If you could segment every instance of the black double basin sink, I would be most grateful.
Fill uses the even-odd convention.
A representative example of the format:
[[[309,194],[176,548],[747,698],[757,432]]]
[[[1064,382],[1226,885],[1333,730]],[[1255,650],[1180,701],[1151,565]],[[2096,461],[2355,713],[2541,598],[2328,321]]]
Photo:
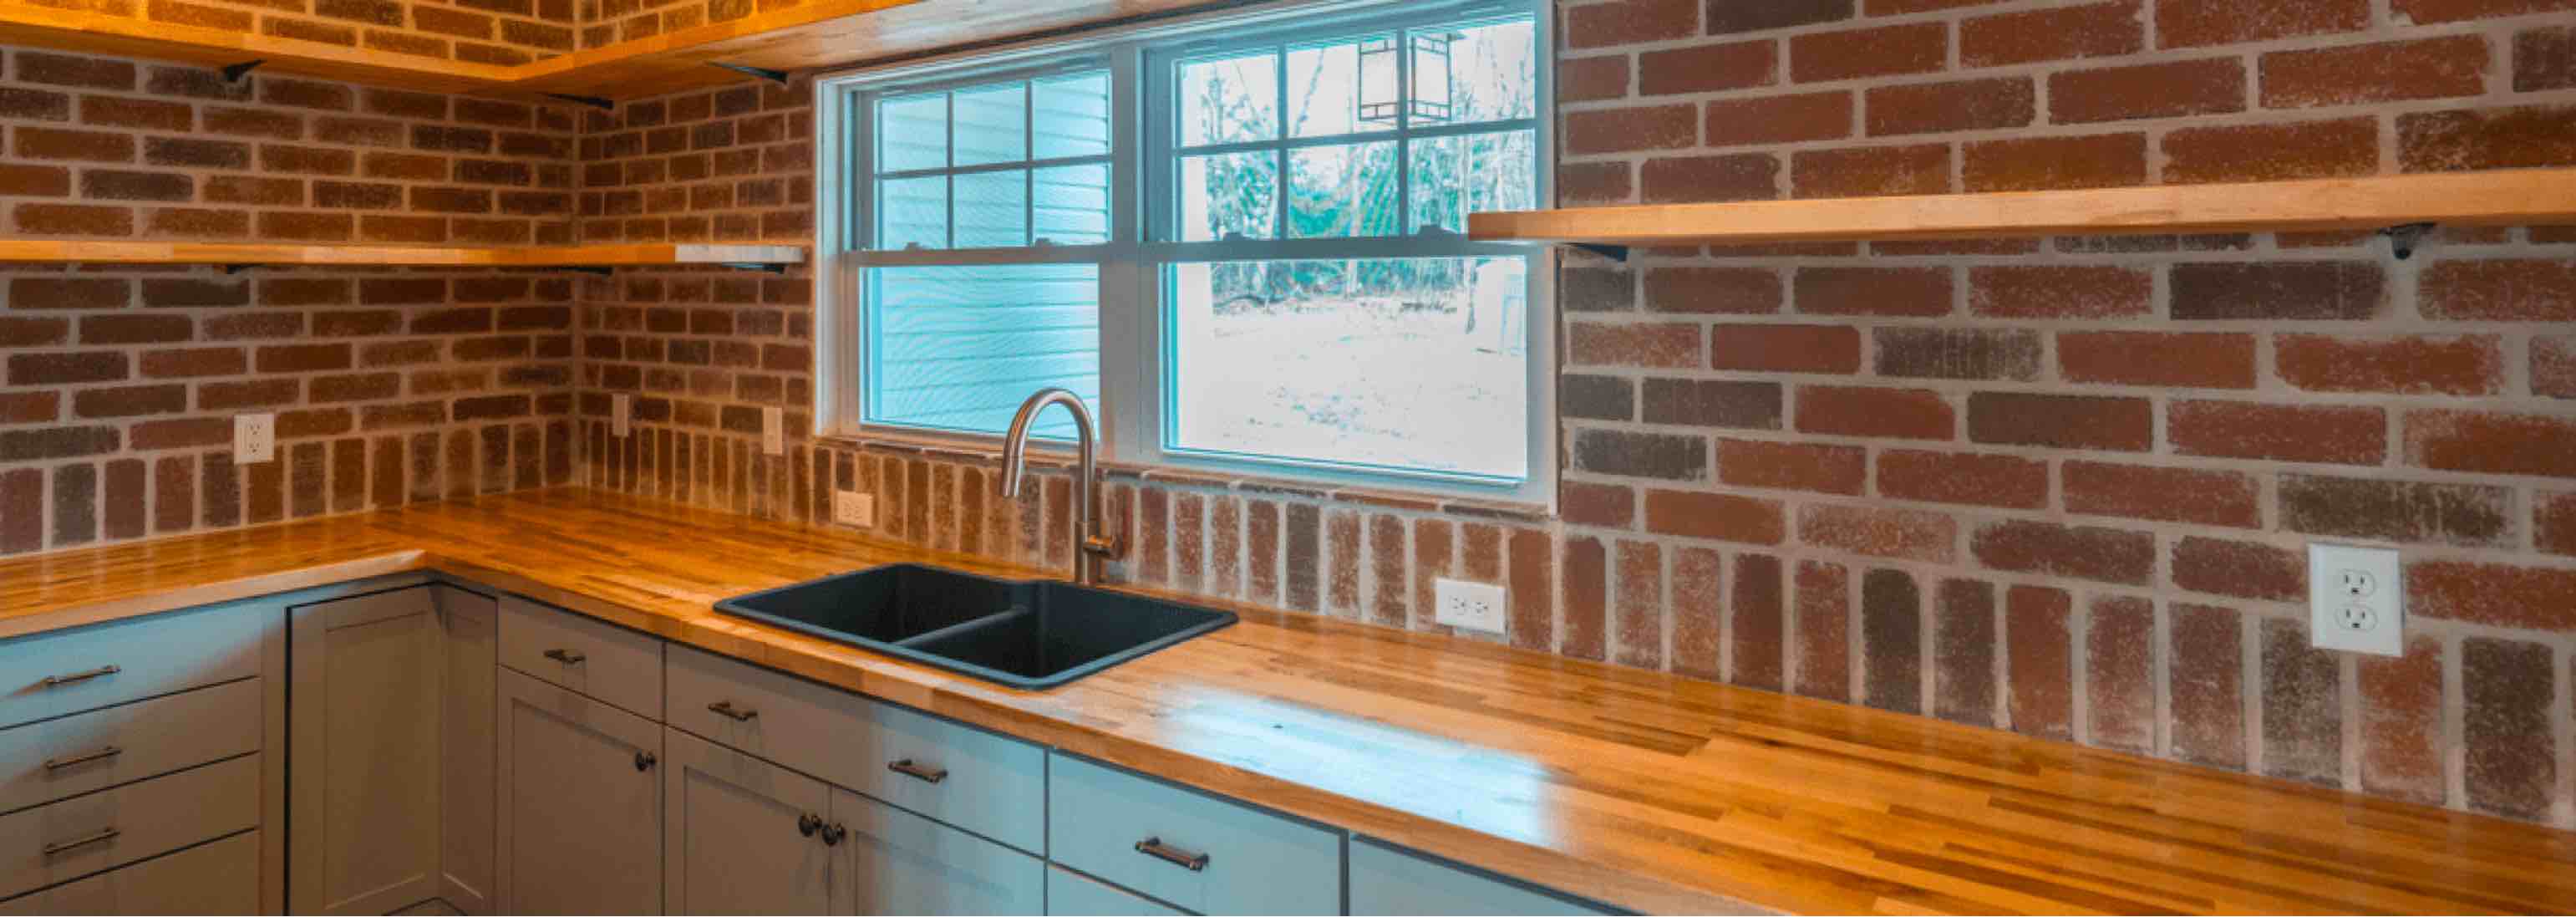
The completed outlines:
[[[924,565],[900,564],[872,568],[734,597],[715,603],[719,612],[930,665],[1015,688],[1035,690],[1055,687],[1237,622],[1233,613],[1050,580],[1005,580]]]

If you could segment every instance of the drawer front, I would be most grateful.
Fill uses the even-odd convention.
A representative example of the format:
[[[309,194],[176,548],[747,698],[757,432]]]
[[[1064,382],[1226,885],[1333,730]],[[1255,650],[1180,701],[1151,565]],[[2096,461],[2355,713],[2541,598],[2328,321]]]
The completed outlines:
[[[247,603],[164,614],[0,642],[0,728],[257,675],[260,667],[264,627],[283,625],[274,607]]]
[[[499,663],[536,678],[567,688],[658,721],[663,713],[663,642],[655,637],[514,597],[504,597],[500,602]]]
[[[1050,762],[1050,857],[1057,862],[1187,909],[1210,914],[1338,914],[1342,904],[1342,837],[1334,832],[1060,754]]]
[[[1610,913],[1363,839],[1353,839],[1349,853],[1350,913],[1354,915],[1600,915]]]
[[[260,755],[252,754],[153,779],[0,816],[0,895],[10,895],[122,865],[258,825],[260,798]]]
[[[686,647],[672,647],[669,668],[669,722],[694,733],[1024,850],[1044,850],[1045,753],[1040,747]]]
[[[1179,917],[1186,913],[1057,866],[1049,866],[1047,878],[1047,914],[1069,917],[1124,917],[1128,915],[1146,915],[1150,917]]]
[[[0,811],[15,810],[260,749],[262,739],[262,680],[254,678],[0,730]]]
[[[248,915],[258,913],[259,832],[253,830],[0,903],[0,917],[46,914],[69,915]]]

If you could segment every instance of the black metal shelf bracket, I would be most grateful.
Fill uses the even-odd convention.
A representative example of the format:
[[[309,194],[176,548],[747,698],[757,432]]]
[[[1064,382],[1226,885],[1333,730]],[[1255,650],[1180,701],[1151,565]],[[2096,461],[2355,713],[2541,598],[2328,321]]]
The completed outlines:
[[[2388,227],[2378,233],[2389,238],[2393,255],[2397,260],[2407,260],[2413,255],[2419,243],[2436,229],[2438,224],[2431,222],[2418,222]]]
[[[235,275],[249,270],[259,265],[248,263],[221,264],[222,271],[227,275]]]
[[[720,265],[734,270],[747,271],[754,271],[771,274],[785,274],[786,265],[779,263],[743,262],[725,262]]]
[[[220,72],[227,83],[239,83],[248,76],[250,72],[265,63],[265,59],[254,59],[221,67]]]
[[[545,268],[549,270],[573,272],[594,276],[608,277],[613,275],[614,268],[609,266],[593,265],[558,265]]]
[[[1629,260],[1630,250],[1629,246],[1594,243],[1577,243],[1565,243],[1568,247],[1610,259],[1614,261],[1623,263]]]
[[[541,94],[547,97],[562,101],[586,106],[604,111],[613,111],[616,103],[612,100],[600,97],[548,92]]]
[[[784,86],[789,84],[789,76],[786,71],[717,61],[708,61],[709,65],[726,70],[751,76]]]

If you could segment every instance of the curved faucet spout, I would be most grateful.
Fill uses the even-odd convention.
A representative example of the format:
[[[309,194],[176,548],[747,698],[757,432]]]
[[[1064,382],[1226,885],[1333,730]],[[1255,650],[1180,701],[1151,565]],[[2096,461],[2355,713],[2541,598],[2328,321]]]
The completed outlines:
[[[1000,496],[1016,499],[1020,495],[1025,471],[1027,445],[1037,415],[1050,405],[1062,405],[1071,416],[1076,428],[1078,460],[1072,496],[1076,517],[1071,530],[1074,579],[1081,584],[1097,583],[1101,561],[1119,556],[1119,541],[1105,534],[1096,486],[1096,434],[1092,416],[1080,397],[1067,389],[1052,387],[1037,391],[1018,408],[1005,438],[1002,473],[997,483]]]

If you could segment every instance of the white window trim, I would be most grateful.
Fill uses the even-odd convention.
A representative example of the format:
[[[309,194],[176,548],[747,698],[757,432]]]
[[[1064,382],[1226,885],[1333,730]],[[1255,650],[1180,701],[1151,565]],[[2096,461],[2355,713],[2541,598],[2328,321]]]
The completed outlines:
[[[1169,162],[1148,162],[1168,145],[1146,140],[1144,95],[1160,82],[1142,69],[1188,44],[1226,45],[1225,36],[1258,29],[1329,30],[1331,18],[1419,17],[1420,0],[1283,0],[1250,10],[1224,11],[1066,37],[828,73],[815,80],[817,224],[815,425],[819,436],[857,441],[900,442],[966,451],[998,451],[999,436],[867,424],[863,421],[865,324],[862,260],[850,244],[869,233],[854,213],[865,187],[853,187],[852,165],[870,134],[860,98],[898,87],[930,87],[1018,70],[1043,73],[1085,58],[1112,71],[1111,243],[1100,245],[959,252],[954,250],[866,253],[866,265],[1061,262],[1072,256],[1099,264],[1101,280],[1101,449],[1110,461],[1232,477],[1286,480],[1336,488],[1412,491],[1443,497],[1555,506],[1558,465],[1555,252],[1547,246],[1412,237],[1297,241],[1297,257],[1451,257],[1484,253],[1520,255],[1528,263],[1526,478],[1509,487],[1439,472],[1390,469],[1359,471],[1346,466],[1276,458],[1240,459],[1163,451],[1160,328],[1164,313],[1159,265],[1167,261],[1282,257],[1274,241],[1166,243],[1146,241],[1150,189],[1171,178]],[[1532,13],[1538,59],[1534,134],[1539,161],[1533,200],[1554,200],[1553,14],[1549,0],[1462,0],[1441,5],[1446,13]]]

